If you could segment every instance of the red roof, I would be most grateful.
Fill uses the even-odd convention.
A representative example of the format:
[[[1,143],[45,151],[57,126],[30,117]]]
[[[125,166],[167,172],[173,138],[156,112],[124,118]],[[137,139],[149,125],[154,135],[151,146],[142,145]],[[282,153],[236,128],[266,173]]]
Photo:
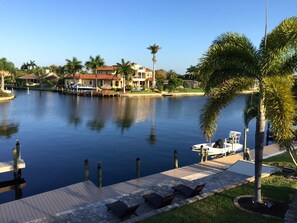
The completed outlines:
[[[147,81],[152,81],[152,77],[150,77],[145,80]]]
[[[98,68],[95,70],[100,71],[112,71],[116,69],[116,66],[105,66],[103,67]]]
[[[147,72],[153,71],[151,69],[147,68],[146,69]]]
[[[80,79],[95,80],[97,77],[97,80],[116,80],[120,81],[121,79],[121,78],[114,75],[106,74],[96,74],[98,75],[94,74],[75,74],[74,79]],[[65,77],[65,79],[73,79],[73,75],[68,75],[70,76]]]

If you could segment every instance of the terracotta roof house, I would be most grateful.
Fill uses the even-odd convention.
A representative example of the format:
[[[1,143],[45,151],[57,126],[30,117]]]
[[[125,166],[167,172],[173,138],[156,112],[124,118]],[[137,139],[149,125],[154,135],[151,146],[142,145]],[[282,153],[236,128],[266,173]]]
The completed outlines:
[[[98,87],[100,88],[101,87],[104,85],[108,84],[109,85],[113,88],[122,88],[122,78],[111,74],[76,74],[73,76],[74,75],[70,75],[64,78],[65,82],[64,80],[65,87],[68,87],[74,84],[79,83],[80,83],[85,86]]]
[[[106,66],[96,69],[96,74],[80,74],[70,75],[64,78],[65,87],[69,87],[74,84],[79,83],[85,86],[97,87],[101,88],[104,85],[109,85],[113,88],[118,88],[118,89],[123,87],[123,78],[119,76],[116,76],[116,70],[117,66],[113,65],[114,66]],[[152,70],[144,67],[136,63],[131,63],[131,66],[134,71],[132,75],[132,80],[126,85],[131,85],[135,88],[150,87],[152,82]]]

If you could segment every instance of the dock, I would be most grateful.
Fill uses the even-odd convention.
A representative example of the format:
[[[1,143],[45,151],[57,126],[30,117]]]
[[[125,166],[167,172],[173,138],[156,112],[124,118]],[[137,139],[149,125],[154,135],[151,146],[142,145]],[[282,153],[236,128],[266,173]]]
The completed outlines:
[[[14,171],[14,166],[13,161],[8,161],[4,162],[0,162],[0,173],[11,172],[9,171]],[[19,159],[17,165],[18,169],[23,169],[27,166],[26,165],[23,159]]]
[[[167,206],[164,210],[166,210],[209,196],[213,194],[245,183],[251,176],[225,170],[231,165],[243,158],[243,153],[232,155],[205,162],[201,164],[195,164],[162,172],[148,176],[100,188],[98,188],[90,181],[85,181],[47,192],[18,200],[6,203],[0,205],[0,222],[63,222],[70,222],[74,221],[81,222],[120,222],[120,220],[107,210],[104,204],[113,202],[119,199],[129,204],[141,203],[138,212],[139,217],[132,217],[128,222],[135,222],[158,213],[161,209],[157,212],[143,203],[142,195],[149,192],[157,192],[161,194],[172,193],[171,185],[172,186],[182,183],[194,186],[198,183],[207,183],[203,195],[189,199],[182,197],[176,197],[172,205]],[[277,147],[273,146],[267,146],[264,150],[265,156],[270,156],[276,152]]]

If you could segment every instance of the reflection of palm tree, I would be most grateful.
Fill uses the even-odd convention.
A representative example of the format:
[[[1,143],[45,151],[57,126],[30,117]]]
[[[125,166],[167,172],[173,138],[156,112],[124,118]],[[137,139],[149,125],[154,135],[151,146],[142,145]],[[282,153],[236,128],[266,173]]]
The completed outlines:
[[[155,144],[156,142],[155,127],[155,104],[153,101],[152,112],[152,117],[151,130],[149,138],[149,140],[151,144]]]
[[[7,138],[8,139],[12,137],[10,136],[18,132],[18,126],[19,126],[18,124],[14,124],[14,123],[9,124],[4,121],[0,124],[0,137],[3,136]]]
[[[89,121],[88,122],[87,124],[89,128],[93,131],[100,132],[102,128],[103,129],[105,126],[105,124],[103,120],[94,119]]]
[[[123,134],[125,129],[129,129],[132,125],[134,123],[135,119],[133,111],[134,108],[131,102],[131,100],[124,98],[123,98],[119,101],[122,102],[121,107],[122,108],[119,114],[118,113],[117,121],[116,119],[117,126],[121,128],[121,134]]]
[[[18,132],[18,128],[19,124],[11,123],[7,123],[6,113],[5,104],[3,107],[3,113],[2,111],[3,120],[1,124],[0,122],[0,137],[3,136],[7,138],[8,139],[14,134]]]

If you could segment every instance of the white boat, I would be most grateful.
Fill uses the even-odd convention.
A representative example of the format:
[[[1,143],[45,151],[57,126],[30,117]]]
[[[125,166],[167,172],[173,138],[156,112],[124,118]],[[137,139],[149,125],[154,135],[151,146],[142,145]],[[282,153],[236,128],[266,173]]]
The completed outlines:
[[[240,139],[241,133],[239,132],[234,131],[230,131],[228,139],[221,140],[221,139],[215,142],[206,143],[198,144],[192,146],[192,151],[199,153],[201,153],[201,147],[203,150],[207,150],[207,152],[209,156],[226,155],[233,153],[239,152],[243,149],[243,145],[241,144],[240,143]]]
[[[71,86],[71,88],[72,91],[91,91],[95,90],[95,87],[87,86],[85,86],[80,83],[77,83]]]

